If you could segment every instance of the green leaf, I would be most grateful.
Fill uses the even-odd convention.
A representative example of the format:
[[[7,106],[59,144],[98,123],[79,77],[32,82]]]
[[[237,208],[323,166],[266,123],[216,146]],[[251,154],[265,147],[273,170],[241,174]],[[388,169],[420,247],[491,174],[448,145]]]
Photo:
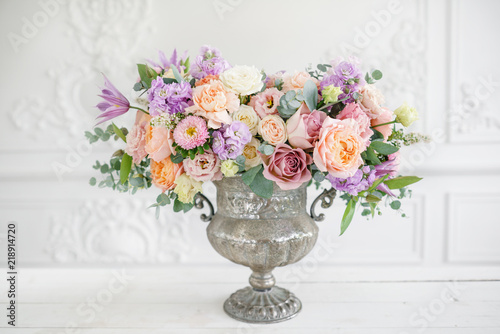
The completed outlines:
[[[371,187],[366,191],[369,193],[370,193],[381,183],[385,180],[386,180],[389,175],[387,174],[383,176],[383,177],[376,180],[374,182]]]
[[[318,64],[317,66],[318,70],[323,71],[321,72],[326,72],[327,70],[326,66],[322,64]]]
[[[399,148],[390,144],[384,143],[379,141],[375,141],[370,144],[371,149],[372,148],[383,155],[388,155],[396,152],[400,149]]]
[[[171,68],[173,72],[174,76],[178,83],[182,83],[180,82],[184,81],[175,65],[174,66],[172,63]]]
[[[369,209],[364,209],[361,214],[363,216],[367,216],[371,214],[371,210]]]
[[[101,173],[105,174],[106,173],[109,171],[109,166],[106,164],[105,164],[101,166],[100,169]]]
[[[308,107],[310,111],[312,111],[316,109],[317,105],[318,94],[318,90],[316,84],[311,80],[307,80],[304,86],[303,93],[303,94],[306,104]]]
[[[175,154],[171,154],[170,158],[173,163],[177,164],[181,163],[184,159],[182,155],[183,154],[179,154],[173,155]]]
[[[375,133],[370,137],[370,141],[383,141],[384,139],[384,137],[382,133],[376,129],[374,128],[372,128],[372,131]]]
[[[136,82],[138,83],[135,83],[133,87],[134,91],[139,91],[143,89],[143,86],[141,82]]]
[[[422,180],[422,178],[415,176],[405,176],[403,177],[399,177],[388,180],[387,179],[384,183],[390,188],[388,189],[399,189]]]
[[[119,137],[126,143],[126,138],[121,129],[117,127],[113,122],[112,124],[114,133]]]
[[[348,203],[345,210],[342,218],[341,227],[341,231],[340,235],[342,235],[346,230],[349,226],[353,218],[355,212],[356,202],[353,198],[351,198]]]
[[[178,81],[174,78],[163,78],[164,83],[167,84],[171,84],[176,82]]]
[[[378,197],[374,195],[370,194],[366,196],[366,202],[369,203],[377,203],[381,201],[382,200]]]
[[[120,180],[123,185],[127,180],[129,176],[131,170],[132,162],[132,157],[126,153],[123,156],[121,164],[120,173]]]
[[[235,161],[237,165],[245,167],[243,166],[245,166],[246,158],[244,155],[240,155],[238,156],[237,156]]]
[[[249,186],[254,181],[255,177],[260,170],[261,170],[263,166],[261,164],[250,169],[242,175],[242,181]]]
[[[261,169],[259,169],[259,171],[255,176],[251,184],[250,185],[251,190],[256,194],[261,197],[268,199],[271,198],[272,194],[273,194],[274,182],[265,178]]]
[[[150,88],[151,87],[151,83],[153,79],[149,74],[148,67],[146,64],[137,64],[138,71],[141,81],[145,84],[146,88]]]
[[[401,202],[398,200],[396,200],[390,203],[390,207],[395,210],[398,210],[401,206]]]
[[[367,159],[375,165],[377,165],[381,163],[381,162],[378,158],[373,149],[374,148],[368,147],[366,151],[366,155]]]
[[[314,172],[313,179],[318,182],[322,182],[325,178],[325,176],[322,172],[318,171],[315,174]]]
[[[373,79],[378,80],[380,80],[383,76],[382,72],[379,70],[374,70],[372,73],[372,75]]]
[[[155,212],[155,216],[156,220],[159,220],[160,212],[161,208],[160,210],[160,206],[156,206]]]
[[[96,179],[97,178],[93,177],[89,180],[89,184],[92,186],[95,186],[96,184]]]

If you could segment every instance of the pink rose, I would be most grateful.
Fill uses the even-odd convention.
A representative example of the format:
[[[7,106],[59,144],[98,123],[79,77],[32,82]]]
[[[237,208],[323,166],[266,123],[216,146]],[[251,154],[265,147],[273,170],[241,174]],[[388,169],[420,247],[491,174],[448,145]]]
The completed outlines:
[[[276,182],[277,185],[283,190],[289,190],[298,188],[302,184],[309,181],[311,178],[311,173],[308,168],[308,167],[313,161],[310,155],[306,154],[302,149],[292,149],[289,145],[283,144],[278,144],[273,154],[269,156],[263,156],[264,168],[263,175],[268,179]]]
[[[339,178],[346,178],[354,175],[354,174],[363,163],[361,155],[365,148],[364,141],[358,133],[356,122],[352,119],[339,120],[327,117],[323,123],[318,140],[315,145],[313,156],[314,162],[320,171],[324,172],[328,172],[333,176]]]
[[[254,96],[252,96],[249,105],[252,106],[260,118],[261,119],[268,115],[278,114],[277,108],[280,99],[284,94],[276,88],[269,88]]]
[[[323,111],[314,110],[312,113],[304,102],[297,111],[287,122],[288,141],[292,146],[306,150],[314,147],[314,143],[317,139],[323,122],[327,116]]]
[[[371,120],[371,125],[372,127],[379,124],[387,123],[393,121],[393,112],[386,108],[381,108],[381,114],[376,118]],[[375,129],[380,132],[381,132],[385,139],[386,141],[388,138],[392,133],[392,124],[388,124],[388,125],[379,126],[374,128]]]
[[[147,153],[145,148],[146,144],[146,128],[149,123],[150,116],[146,114],[141,111],[137,111],[135,123],[131,130],[126,137],[127,142],[126,145],[125,152],[132,157],[135,164],[138,164],[146,157]]]
[[[190,176],[197,181],[201,181],[203,182],[208,181],[221,180],[223,176],[220,166],[222,165],[216,154],[210,150],[206,150],[204,154],[196,154],[195,159],[185,158],[183,162],[185,173]]]
[[[308,80],[312,80],[318,87],[320,85],[319,84],[318,80],[314,78],[307,72],[296,72],[294,75],[287,73],[283,76],[283,89],[282,89],[285,93],[291,90],[296,90],[303,89],[305,84]]]
[[[148,154],[150,158],[157,162],[159,162],[170,156],[174,151],[172,145],[174,141],[172,131],[163,126],[153,127],[149,123],[146,127],[146,144],[145,149]]]
[[[370,142],[370,138],[374,133],[372,129],[370,129],[371,124],[370,123],[370,119],[361,109],[358,104],[354,103],[349,103],[337,116],[336,118],[341,120],[346,119],[352,119],[356,121],[357,127],[358,132],[365,141],[365,147],[369,146]]]
[[[377,118],[382,112],[381,104],[385,103],[385,99],[381,92],[373,85],[367,84],[360,89],[360,93],[362,94],[362,98],[360,104],[361,109],[372,119]]]

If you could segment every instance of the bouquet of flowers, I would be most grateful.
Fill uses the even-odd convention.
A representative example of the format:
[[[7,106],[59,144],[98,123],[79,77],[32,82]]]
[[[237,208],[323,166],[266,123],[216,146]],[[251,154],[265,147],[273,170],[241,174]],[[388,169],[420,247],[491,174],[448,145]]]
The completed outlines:
[[[348,227],[357,206],[363,207],[362,216],[381,214],[377,205],[385,198],[393,209],[399,210],[401,198],[408,194],[405,187],[421,179],[414,176],[398,176],[399,151],[402,146],[425,140],[424,136],[415,133],[405,134],[403,130],[419,118],[417,111],[405,103],[393,112],[384,106],[384,97],[374,84],[382,78],[382,72],[375,70],[363,76],[356,59],[337,60],[295,73],[280,72],[268,75],[254,66],[231,66],[214,47],[203,46],[193,63],[185,54],[179,57],[175,50],[169,60],[161,51],[158,62],[149,60],[147,64],[137,64],[139,78],[133,87],[137,94],[135,106],[104,77],[105,85],[100,96],[104,100],[96,106],[101,111],[99,124],[126,113],[131,109],[137,110],[135,122],[130,129],[120,128],[113,123],[105,129],[97,128],[85,134],[91,143],[100,139],[105,141],[112,137],[125,143],[124,148],[115,152],[108,163],[96,162],[95,169],[99,169],[105,176],[98,186],[134,194],[137,190],[156,186],[161,192],[153,206],[159,214],[159,208],[173,202],[173,211],[188,211],[193,207],[196,194],[202,193],[202,183],[239,175],[255,194],[264,198],[271,198],[274,183],[283,190],[295,189],[304,183],[319,185],[323,181],[330,183],[347,203],[341,226],[341,234]],[[97,185],[97,179],[91,178],[90,185]]]

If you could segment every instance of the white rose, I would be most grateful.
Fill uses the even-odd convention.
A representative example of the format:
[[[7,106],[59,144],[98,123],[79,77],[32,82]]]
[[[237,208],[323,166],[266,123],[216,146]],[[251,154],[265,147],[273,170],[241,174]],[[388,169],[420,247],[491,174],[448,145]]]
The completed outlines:
[[[252,135],[256,135],[257,133],[258,126],[260,119],[255,111],[251,106],[245,105],[241,105],[237,111],[233,112],[231,116],[234,121],[239,121],[247,125]]]
[[[245,169],[248,170],[258,165],[262,162],[261,156],[259,155],[258,148],[261,144],[259,140],[254,137],[253,137],[251,141],[244,147],[243,154],[245,157]]]
[[[243,96],[252,94],[260,91],[264,84],[262,80],[262,74],[260,70],[254,66],[239,65],[232,68],[222,73],[219,77],[225,87]]]

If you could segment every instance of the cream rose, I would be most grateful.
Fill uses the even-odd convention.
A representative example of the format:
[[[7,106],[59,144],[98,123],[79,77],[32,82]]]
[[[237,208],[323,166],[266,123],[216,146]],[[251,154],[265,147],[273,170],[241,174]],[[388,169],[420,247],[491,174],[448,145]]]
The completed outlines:
[[[287,139],[287,135],[286,126],[282,118],[278,115],[268,115],[261,120],[259,124],[258,131],[262,138],[271,145],[275,146],[280,143],[285,143]]]
[[[385,103],[385,99],[381,92],[373,85],[367,84],[361,88],[360,93],[362,94],[362,98],[360,104],[361,109],[372,119],[379,117],[382,112],[381,105]]]
[[[202,181],[197,181],[191,177],[184,173],[179,176],[175,179],[175,185],[174,191],[177,195],[178,200],[184,203],[193,203],[194,197],[198,192],[202,192]]]
[[[409,127],[413,122],[419,119],[419,116],[417,111],[415,108],[411,107],[405,102],[404,104],[395,110],[394,109],[394,114],[396,117],[396,121],[400,123],[405,127]]]
[[[260,70],[254,66],[238,65],[222,73],[219,78],[227,89],[236,92],[241,95],[250,95],[260,91],[264,84],[262,78],[262,74]]]
[[[261,144],[261,143],[258,139],[254,138],[252,138],[252,140],[247,144],[245,146],[242,154],[245,156],[245,170],[248,170],[262,163],[262,160],[260,155],[258,152],[258,148]]]
[[[260,119],[255,111],[251,106],[245,105],[240,105],[239,109],[231,115],[234,122],[235,121],[239,121],[245,124],[249,129],[252,135],[257,135],[258,126]]]

